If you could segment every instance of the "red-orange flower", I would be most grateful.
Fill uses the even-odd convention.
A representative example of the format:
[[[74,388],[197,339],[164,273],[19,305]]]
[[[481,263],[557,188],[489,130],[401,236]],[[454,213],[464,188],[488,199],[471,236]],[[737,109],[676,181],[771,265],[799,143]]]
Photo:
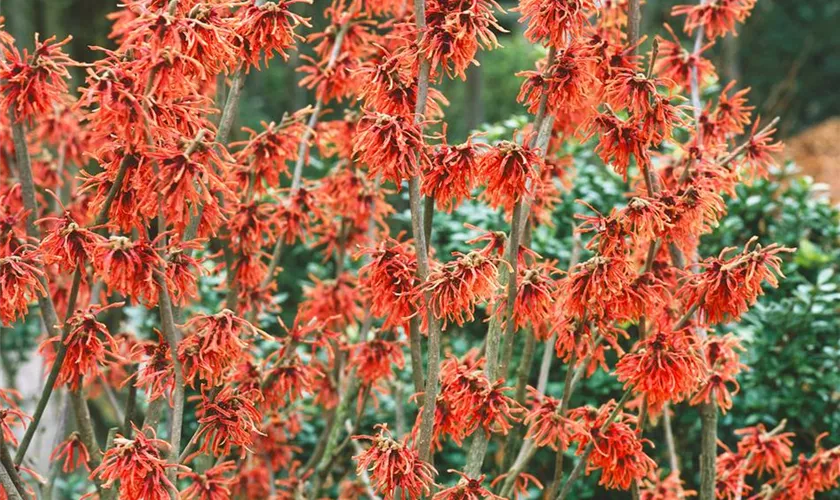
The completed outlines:
[[[306,18],[292,12],[291,6],[297,3],[311,3],[306,0],[283,0],[279,2],[272,2],[254,3],[237,11],[238,23],[236,31],[240,38],[241,42],[239,57],[251,66],[259,67],[260,53],[264,53],[266,65],[276,52],[285,60],[289,57],[287,51],[295,44],[296,40],[303,40],[302,36],[295,34],[295,28],[302,24],[307,27],[311,26]]]
[[[124,303],[114,303],[105,307],[93,306],[86,311],[77,311],[68,319],[69,331],[66,337],[57,336],[48,339],[40,346],[39,350],[47,359],[48,363],[54,363],[59,342],[63,343],[66,350],[66,357],[60,368],[58,377],[55,382],[57,386],[67,384],[71,390],[78,390],[84,377],[95,378],[102,374],[101,368],[111,362],[107,357],[118,357],[119,349],[115,340],[111,335],[106,325],[96,320],[96,315],[101,312],[114,307],[120,307]]]
[[[12,427],[18,427],[22,428],[26,427],[26,420],[33,420],[20,409],[16,401],[21,399],[21,395],[17,391],[0,389],[0,399],[4,404],[0,411],[0,431],[5,442],[10,443],[14,446],[18,444],[16,432]]]
[[[549,446],[551,449],[564,451],[569,447],[571,435],[571,428],[575,424],[564,415],[560,413],[561,401],[539,393],[532,387],[528,387],[531,400],[531,408],[526,415],[522,423],[528,427],[525,439],[533,440],[535,445],[539,447]]]
[[[524,33],[525,37],[533,43],[542,43],[558,48],[565,47],[569,39],[574,39],[580,36],[589,24],[589,17],[597,8],[594,0],[563,0],[557,1],[535,0],[520,0],[519,6],[515,10],[521,13],[520,23],[527,21],[527,28]]]
[[[298,355],[290,354],[281,357],[280,351],[276,351],[266,359],[264,372],[263,389],[266,399],[266,405],[270,408],[284,407],[303,397],[304,393],[314,393],[313,389],[317,379],[324,374],[312,363],[304,364]]]
[[[643,136],[640,118],[631,118],[624,121],[612,113],[600,113],[591,120],[584,141],[596,135],[600,138],[595,150],[604,162],[611,165],[626,181],[631,157],[635,157],[637,165],[649,165],[650,159],[647,144],[647,138]]]
[[[691,35],[696,28],[703,28],[707,37],[711,39],[723,36],[729,33],[734,33],[736,29],[736,23],[743,23],[750,14],[752,9],[755,5],[756,0],[716,0],[709,2],[703,2],[693,5],[682,5],[674,6],[671,13],[674,16],[687,15],[684,30]]]
[[[61,47],[69,43],[72,38],[68,37],[59,43],[54,36],[44,41],[40,41],[36,33],[33,52],[31,54],[26,50],[21,54],[12,43],[2,48],[4,55],[0,60],[0,101],[4,109],[13,109],[16,121],[30,121],[40,115],[51,111],[68,92],[66,80],[70,78],[68,67],[77,64],[62,51]]]
[[[497,279],[497,269],[493,261],[474,251],[466,255],[456,253],[456,259],[442,266],[437,266],[429,275],[422,288],[423,291],[430,292],[432,297],[430,303],[434,316],[443,320],[443,329],[451,320],[461,327],[466,320],[471,322],[474,318],[474,311],[477,304],[491,298],[499,286]]]
[[[746,169],[749,176],[767,177],[768,166],[775,164],[774,155],[783,152],[783,144],[780,142],[773,143],[772,135],[776,132],[776,128],[771,128],[767,130],[759,132],[760,119],[757,119],[753,124],[744,158],[741,162],[742,167]]]
[[[722,414],[726,413],[732,406],[732,395],[736,394],[740,388],[735,376],[747,367],[740,362],[738,351],[744,350],[739,341],[734,335],[728,334],[724,336],[708,336],[705,341],[704,346],[705,357],[710,371],[700,388],[690,402],[693,406],[702,403],[710,403],[714,399]],[[730,390],[730,385],[735,387]]]
[[[474,136],[470,136],[465,143],[452,146],[444,143],[429,156],[429,161],[423,172],[421,191],[423,195],[433,197],[439,208],[450,212],[459,206],[463,200],[468,199],[477,182],[479,153],[485,148],[484,144],[471,142]]]
[[[149,341],[136,344],[131,353],[132,360],[144,362],[138,370],[135,386],[145,389],[151,402],[163,396],[167,391],[171,391],[175,384],[173,363],[168,342],[164,338],[161,332],[154,330],[158,338],[157,342]]]
[[[412,248],[406,243],[401,243],[391,239],[386,239],[376,248],[367,249],[362,252],[370,255],[370,262],[359,270],[360,282],[363,292],[371,302],[371,312],[375,317],[385,317],[384,329],[404,324],[413,313],[415,301],[415,285],[417,265],[416,257]]]
[[[716,76],[714,64],[702,56],[703,52],[712,47],[714,43],[709,43],[695,52],[690,52],[685,49],[677,36],[669,25],[665,23],[665,28],[669,33],[671,40],[658,37],[660,48],[659,55],[654,66],[654,71],[664,79],[673,83],[674,88],[691,88],[692,74],[696,70],[699,84],[712,79]]]
[[[618,380],[625,383],[624,388],[632,387],[635,392],[644,394],[649,404],[654,405],[669,401],[679,402],[695,391],[705,377],[707,368],[705,360],[699,356],[697,342],[693,332],[687,329],[672,332],[661,330],[649,338],[638,343],[634,350],[620,358],[615,369]]]
[[[774,244],[764,247],[758,244],[751,251],[750,247],[757,238],[753,238],[745,246],[742,252],[729,259],[724,257],[735,249],[731,247],[723,249],[717,258],[710,258],[701,263],[702,273],[695,275],[688,275],[679,293],[684,297],[687,304],[697,306],[709,323],[719,323],[723,321],[736,319],[752,305],[763,292],[761,285],[765,282],[774,287],[778,285],[777,275],[782,277],[780,253],[792,252],[793,250]]]
[[[409,117],[368,111],[359,119],[353,154],[368,167],[368,174],[371,178],[381,174],[384,179],[392,181],[400,189],[402,181],[419,174],[418,155],[421,162],[427,162],[424,141],[421,128]]]
[[[641,439],[631,425],[636,420],[622,413],[602,430],[616,406],[616,401],[612,400],[597,410],[585,407],[572,410],[569,418],[580,419],[580,425],[572,440],[578,442],[577,454],[582,454],[587,444],[594,440],[594,447],[587,464],[587,471],[601,469],[602,473],[599,483],[608,488],[628,489],[633,482],[651,476],[656,465],[644,451],[643,446],[646,440]]]
[[[681,500],[690,496],[696,496],[698,492],[691,490],[686,490],[682,487],[684,482],[680,479],[679,470],[672,471],[664,478],[657,476],[656,480],[652,481],[647,478],[644,482],[644,486],[640,492],[640,500]]]
[[[89,262],[97,243],[103,238],[93,232],[80,226],[69,211],[65,211],[61,217],[42,219],[38,222],[49,222],[53,225],[46,233],[40,243],[40,251],[46,265],[59,264],[60,268],[71,271]]]
[[[357,473],[367,470],[370,475],[373,488],[387,500],[393,500],[396,488],[402,489],[402,494],[410,498],[418,498],[425,494],[430,494],[434,478],[435,470],[431,465],[421,460],[416,449],[409,447],[407,443],[408,435],[400,441],[393,440],[386,424],[379,424],[375,427],[380,431],[375,436],[359,435],[352,439],[372,441],[372,445],[366,450],[353,457],[357,464]]]
[[[588,56],[584,46],[576,41],[558,52],[550,67],[545,67],[545,61],[539,62],[537,70],[521,71],[515,75],[526,79],[521,86],[516,102],[527,103],[529,113],[536,113],[545,93],[547,93],[546,102],[548,113],[556,114],[566,113],[580,109],[589,101],[598,86],[594,68],[595,58]]]
[[[551,274],[558,272],[548,263],[544,263],[520,269],[517,283],[517,294],[514,302],[513,319],[517,330],[522,329],[530,325],[535,329],[541,329],[546,323],[554,310],[554,295],[556,284]]]
[[[596,255],[590,259],[575,266],[567,276],[559,281],[559,292],[562,299],[564,308],[568,314],[577,318],[582,318],[586,310],[595,315],[603,311],[630,283],[633,274],[630,267],[630,262],[622,255],[614,257],[607,257]]]
[[[248,345],[242,334],[258,335],[263,333],[247,321],[234,315],[232,311],[226,309],[214,315],[197,315],[183,325],[184,330],[193,331],[179,345],[177,355],[183,367],[185,380],[193,386],[196,378],[213,388],[222,384],[228,372],[243,355]]]
[[[746,469],[748,473],[757,473],[761,475],[766,470],[777,476],[785,468],[786,464],[792,457],[792,438],[795,434],[788,432],[768,433],[763,424],[741,429],[735,431],[736,435],[742,436],[738,444],[738,453],[748,458]]]
[[[507,211],[512,210],[514,204],[530,193],[534,182],[538,181],[539,172],[544,168],[544,160],[540,150],[530,146],[532,135],[523,135],[521,138],[523,145],[513,141],[503,141],[490,148],[481,158],[479,164],[479,174],[487,185],[484,196],[492,207],[504,206]]]
[[[226,386],[212,397],[203,392],[201,404],[197,412],[199,428],[196,433],[196,440],[201,442],[200,451],[217,456],[226,456],[230,453],[233,446],[242,447],[241,456],[245,455],[248,446],[252,445],[254,433],[259,433],[262,416],[254,404],[259,400],[258,393],[242,393],[230,386]]]
[[[349,353],[348,366],[356,369],[356,373],[361,379],[365,385],[372,386],[381,381],[387,381],[393,377],[393,367],[395,366],[400,369],[404,368],[403,342],[376,339],[348,346]]]
[[[72,432],[68,438],[57,446],[50,455],[50,461],[57,461],[63,459],[62,469],[65,473],[69,473],[81,466],[90,471],[89,463],[90,457],[86,447],[82,441],[78,432]]]
[[[0,294],[3,298],[0,302],[0,324],[7,326],[20,317],[24,317],[28,311],[28,305],[39,296],[46,296],[47,292],[41,281],[43,273],[40,269],[40,259],[35,253],[22,246],[10,255],[0,257]]]
[[[143,239],[132,241],[122,236],[112,236],[107,240],[103,240],[97,244],[93,262],[96,273],[108,286],[111,290],[143,300],[149,307],[157,303],[160,286],[156,276],[159,270],[164,268],[165,262],[149,240]]]
[[[471,478],[461,472],[449,468],[448,472],[456,474],[461,477],[457,484],[449,488],[443,489],[433,496],[433,500],[477,500],[481,499],[502,500],[502,497],[497,496],[487,489],[482,486],[485,476],[483,475],[476,479]]]
[[[191,253],[202,248],[201,241],[194,240],[189,242],[173,242],[167,251],[165,276],[168,288],[174,304],[181,306],[186,305],[189,301],[198,297],[198,277],[206,273],[202,263],[202,259],[194,257]]]
[[[493,30],[504,31],[493,15],[493,9],[504,10],[493,0],[431,0],[426,3],[426,26],[418,43],[418,50],[431,65],[433,73],[440,67],[450,77],[458,76],[465,81],[467,68],[472,62],[479,47],[490,49],[497,47],[498,43]]]
[[[179,477],[186,479],[190,481],[190,485],[180,492],[180,498],[183,500],[227,500],[231,498],[231,485],[235,477],[227,475],[234,471],[237,467],[234,461],[226,461],[205,470],[201,475],[191,471],[179,473]]]
[[[101,464],[91,472],[90,479],[97,478],[103,482],[103,488],[112,488],[118,481],[119,485],[119,498],[129,500],[165,500],[170,498],[170,492],[177,492],[177,487],[166,477],[167,470],[181,467],[175,464],[168,463],[165,457],[168,452],[169,444],[154,437],[148,437],[135,427],[133,439],[128,439],[118,433],[114,439],[112,447],[105,451]],[[148,431],[154,436],[154,432],[150,428]]]

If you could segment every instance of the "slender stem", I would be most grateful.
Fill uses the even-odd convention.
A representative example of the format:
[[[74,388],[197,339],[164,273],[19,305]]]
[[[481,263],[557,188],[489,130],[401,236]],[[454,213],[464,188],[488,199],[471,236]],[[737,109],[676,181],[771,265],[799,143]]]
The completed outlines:
[[[628,25],[628,46],[632,47],[632,52],[634,55],[637,51],[637,43],[640,37],[641,15],[640,0],[629,0]]]
[[[517,478],[533,457],[536,452],[536,447],[532,440],[525,440],[513,464],[507,473],[500,492],[501,496],[506,498],[511,495]],[[541,394],[545,393],[551,368],[552,362],[555,356],[553,347],[556,340],[556,334],[553,334],[546,344],[538,375],[537,392]],[[581,238],[573,224],[572,228],[573,242],[569,264],[570,270],[576,266],[579,260],[582,248]],[[586,358],[575,374],[568,390],[564,390],[564,398],[567,393],[570,397],[590,358]],[[600,342],[600,338],[595,343],[595,347]],[[569,370],[574,366],[570,363]]]
[[[665,436],[666,445],[669,461],[669,465],[672,473],[679,472],[679,457],[677,453],[676,448],[670,414],[670,404],[665,403],[663,410],[663,428]]]
[[[12,500],[23,500],[11,478],[10,474],[5,467],[0,466],[0,484],[2,484],[4,491],[8,497]]]
[[[334,454],[339,447],[339,439],[343,426],[342,424],[346,418],[361,386],[361,382],[354,369],[348,375],[349,379],[347,387],[341,399],[334,415],[332,424],[327,432],[328,437],[326,441],[324,451],[315,466],[315,474],[319,476],[327,473]],[[309,471],[301,471],[305,473]]]
[[[293,177],[290,192],[292,197],[302,184],[302,172],[308,155],[309,145],[323,107],[323,100],[318,98],[307,122],[307,126],[302,135],[298,147],[297,157],[293,171]],[[272,282],[285,245],[284,238],[279,238],[276,242],[274,247],[266,276],[260,286],[265,288]],[[344,39],[350,27],[349,20],[341,26],[335,38],[327,65],[327,69],[333,68],[338,58]]]
[[[535,356],[536,339],[532,331],[524,331],[525,343],[523,349],[522,356],[517,371],[517,383],[515,388],[514,397],[515,401],[524,407],[526,400],[527,391],[526,391]],[[521,439],[523,429],[519,426],[515,426],[505,438],[505,445],[503,451],[502,467],[504,471],[509,468],[515,459],[515,447]],[[545,349],[550,350],[550,346],[547,345]]]
[[[178,355],[178,346],[181,340],[181,334],[175,324],[173,307],[165,279],[161,278],[160,283],[161,287],[160,298],[160,312],[162,328],[172,353],[175,383],[173,390],[173,408],[171,418],[170,443],[170,461],[174,463],[178,460],[182,433],[185,399],[185,382],[182,367]],[[175,471],[174,467],[171,471],[174,478]]]
[[[27,428],[15,455],[15,465],[21,465],[48,404],[66,354],[66,348],[64,341],[70,330],[66,323],[75,307],[81,280],[81,271],[77,269],[73,276],[73,280],[68,301],[68,307],[65,324],[52,367],[47,377],[33,415],[33,420]],[[55,332],[48,325],[47,330],[52,336]],[[47,302],[51,305],[52,301],[48,298]],[[43,314],[46,309],[41,309]],[[44,320],[45,324],[47,320],[45,316]]]
[[[244,70],[241,66],[236,70],[231,83],[231,88],[226,100],[224,108],[221,116],[215,141],[218,143],[223,144],[227,142],[237,113],[238,106],[245,83],[245,74]]]
[[[572,351],[565,378],[563,394],[558,412],[561,418],[565,418],[567,408],[571,397],[573,384],[574,380],[575,366],[577,359],[577,345]],[[558,448],[555,459],[555,469],[552,486],[548,498],[556,496],[562,483],[565,450]]]
[[[718,414],[715,402],[713,400],[709,402],[701,404],[699,410],[701,421],[700,481],[699,500],[715,500],[716,472],[715,462],[717,447],[717,428]]]
[[[19,494],[19,497],[28,500],[30,497],[26,485],[19,475],[18,468],[13,462],[7,446],[2,432],[0,432],[0,461],[1,469],[6,472],[12,485],[12,488],[6,488],[5,487],[5,479],[3,482],[7,495],[13,492]]]
[[[128,391],[125,410],[125,416],[122,431],[125,436],[130,436],[132,432],[132,425],[135,415],[138,389],[135,383],[131,383],[129,386]],[[132,375],[137,372],[137,365],[130,365],[129,370],[129,374]]]
[[[79,384],[80,389],[67,391],[74,412],[80,439],[87,449],[89,454],[88,467],[92,470],[99,466],[101,453],[95,436],[91,417],[85,396],[81,388],[82,384],[80,379]],[[99,480],[95,478],[96,486],[101,498],[105,499],[107,496]]]
[[[422,350],[420,330],[421,324],[421,319],[418,315],[414,315],[409,322],[410,357],[412,365],[412,376],[414,384],[415,393],[423,393],[425,384],[424,371],[422,360]],[[418,404],[422,405],[424,400],[420,400]]]
[[[505,255],[505,261],[509,264],[500,271],[500,283],[508,284],[507,291],[505,319],[506,331],[512,335],[514,324],[512,314],[517,291],[516,282],[519,242],[519,231],[520,217],[523,205],[520,201],[515,203],[512,216],[510,235],[508,239]],[[496,313],[491,320],[487,335],[484,370],[488,380],[496,380],[501,374],[499,370],[499,357],[502,340],[502,322]],[[465,468],[465,474],[470,477],[478,477],[484,462],[489,441],[489,435],[485,432],[474,433]]]
[[[434,196],[427,196],[424,200],[424,214],[423,218],[424,224],[424,231],[425,239],[429,247],[431,248],[431,239],[435,207],[435,200]]]
[[[437,396],[439,382],[441,325],[429,306],[427,314],[428,334],[427,373],[425,382],[423,406],[421,412],[421,422],[416,444],[421,460],[430,462],[433,454],[432,439]],[[411,217],[412,233],[415,243],[418,264],[417,268],[418,286],[422,286],[427,280],[430,270],[428,253],[429,249],[425,231],[419,171],[409,178],[409,197]],[[431,64],[425,57],[421,57],[418,73],[414,122],[421,126],[424,120],[428,95]],[[426,28],[425,0],[414,0],[415,23],[418,29],[418,37],[422,36]],[[426,292],[425,303],[431,303],[431,294]],[[421,155],[419,150],[416,154]]]
[[[33,420],[27,428],[15,456],[15,464],[19,466],[23,460],[39,425],[52,394],[54,386],[66,355],[66,348],[64,341],[70,330],[67,321],[74,312],[84,268],[78,267],[74,273],[67,303],[64,326],[54,362],[41,393],[33,415]],[[29,214],[27,220],[27,235],[38,240],[39,233],[35,223],[38,213],[34,182],[31,167],[31,161],[26,140],[26,134],[22,123],[17,122],[14,109],[10,108],[9,115],[12,126],[17,168],[21,182],[23,203]],[[96,225],[101,225],[107,218],[110,206],[121,188],[129,162],[125,157],[96,219]],[[50,338],[59,336],[57,314],[51,297],[47,295],[37,299],[44,324]],[[49,291],[46,274],[39,278],[43,287]]]

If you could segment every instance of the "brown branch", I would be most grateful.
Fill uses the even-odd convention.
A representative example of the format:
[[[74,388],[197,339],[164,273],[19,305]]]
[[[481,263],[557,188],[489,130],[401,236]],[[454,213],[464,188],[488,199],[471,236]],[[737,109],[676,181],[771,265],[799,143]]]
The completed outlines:
[[[11,478],[10,474],[5,467],[0,466],[0,481],[6,494],[12,500],[23,500]]]
[[[670,403],[665,403],[663,410],[663,428],[671,473],[675,472],[679,473],[679,458],[676,447],[670,415]]]
[[[9,480],[12,484],[12,488],[5,488],[8,494],[17,493],[20,498],[27,500],[30,498],[26,485],[19,474],[18,467],[12,460],[2,432],[0,432],[0,461],[1,469],[8,474]],[[3,481],[5,487],[5,478]]]
[[[57,378],[66,356],[66,348],[64,341],[71,330],[67,322],[75,310],[80,285],[84,269],[80,266],[75,270],[68,299],[64,325],[53,364],[44,385],[33,415],[33,420],[27,428],[15,456],[15,464],[19,466],[23,460],[39,425],[52,394]],[[17,169],[21,182],[23,203],[28,212],[26,231],[29,237],[39,240],[39,232],[35,224],[38,214],[38,210],[31,167],[31,162],[23,123],[17,122],[13,107],[9,109],[9,117],[12,127]],[[95,225],[102,225],[107,218],[111,206],[122,185],[130,159],[126,157],[122,161],[116,177],[96,218]],[[51,297],[47,294],[38,298],[39,307],[44,324],[50,337],[55,337],[59,335],[57,314]],[[46,273],[38,278],[45,290],[49,290]]]
[[[421,420],[416,445],[421,460],[431,462],[433,451],[432,442],[435,411],[439,381],[441,325],[429,306],[427,310],[428,338],[427,369],[424,391],[424,398],[420,416]],[[424,223],[424,212],[420,188],[420,177],[418,171],[408,179],[412,234],[415,242],[418,266],[417,270],[418,286],[422,287],[428,277],[430,270],[428,246]],[[428,96],[431,65],[428,59],[421,57],[418,73],[414,123],[421,127],[424,120]],[[423,36],[426,26],[425,0],[414,0],[415,21],[418,31],[418,38]],[[431,303],[431,293],[426,292],[426,303]],[[419,150],[416,154],[421,155]]]
[[[318,98],[310,116],[298,146],[298,151],[293,173],[293,177],[290,190],[291,196],[299,189],[302,183],[302,172],[309,149],[309,143],[320,116],[323,106],[323,100]],[[273,249],[266,276],[260,286],[265,288],[272,282],[285,245],[284,238],[278,238]],[[330,69],[334,66],[341,51],[344,39],[350,27],[350,21],[346,21],[340,28],[333,43],[326,69]]]

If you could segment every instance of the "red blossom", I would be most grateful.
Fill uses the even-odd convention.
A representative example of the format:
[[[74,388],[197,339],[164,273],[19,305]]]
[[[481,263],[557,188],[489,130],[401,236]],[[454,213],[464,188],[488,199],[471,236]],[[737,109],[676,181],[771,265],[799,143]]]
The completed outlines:
[[[37,298],[47,295],[47,291],[42,283],[43,273],[40,268],[40,258],[36,253],[22,246],[10,255],[0,257],[0,294],[3,298],[0,302],[0,324],[8,326],[17,319],[25,316],[28,311],[28,305]]]
[[[402,181],[419,174],[418,152],[420,163],[427,163],[423,136],[420,128],[411,118],[368,111],[359,119],[353,154],[368,167],[368,176],[372,177],[381,174],[385,180],[390,180],[400,189]]]
[[[618,361],[615,371],[619,381],[625,382],[625,388],[632,387],[634,391],[643,394],[651,406],[668,401],[679,402],[695,391],[705,376],[707,368],[704,360],[697,352],[697,341],[692,332],[685,329],[671,332],[661,330],[649,338],[638,343],[634,351],[625,355]]]
[[[420,459],[417,450],[408,446],[406,436],[400,442],[393,439],[390,432],[385,424],[377,424],[378,433],[374,436],[360,435],[352,439],[371,441],[372,445],[366,450],[353,457],[357,464],[357,472],[368,470],[373,488],[387,500],[393,500],[397,488],[401,489],[404,497],[417,498],[425,494],[430,494],[436,471],[432,466]]]
[[[13,109],[15,121],[32,121],[37,117],[52,110],[53,105],[57,105],[67,94],[68,89],[66,80],[70,78],[68,67],[77,64],[60,49],[71,41],[72,36],[58,42],[54,36],[42,42],[36,33],[33,52],[24,51],[22,55],[9,39],[3,41],[6,46],[2,48],[4,55],[0,60],[0,101],[4,109]]]
[[[499,500],[503,499],[482,486],[485,476],[483,475],[476,479],[471,478],[462,472],[450,469],[448,472],[456,474],[461,477],[457,484],[449,488],[442,489],[433,496],[433,500],[476,500],[483,499]]]
[[[760,475],[766,471],[771,472],[777,476],[784,468],[786,463],[792,459],[792,449],[791,451],[793,433],[787,432],[768,433],[763,424],[759,424],[755,426],[736,430],[735,434],[741,436],[738,446],[738,453],[748,458],[745,465],[747,473],[756,473]]]
[[[252,443],[254,433],[259,433],[262,416],[254,404],[259,400],[255,392],[243,393],[227,385],[213,397],[203,392],[201,403],[196,413],[199,425],[195,439],[201,443],[198,451],[216,456],[225,456],[229,455],[233,446],[242,447],[241,453],[243,457]]]
[[[348,365],[356,369],[356,373],[362,380],[364,384],[371,386],[391,379],[394,375],[393,370],[394,365],[401,370],[404,366],[403,343],[399,342],[374,339],[370,341],[348,346],[350,354]]]
[[[243,335],[267,335],[247,321],[234,315],[232,311],[226,309],[214,315],[197,315],[184,324],[182,328],[191,333],[185,337],[178,347],[178,357],[183,367],[185,380],[192,386],[197,379],[211,387],[223,384],[227,373],[243,355],[249,345]]]
[[[307,19],[291,11],[292,5],[299,3],[311,3],[306,0],[283,0],[279,2],[265,2],[260,4],[254,3],[237,11],[238,22],[236,28],[236,32],[241,41],[239,57],[251,66],[259,67],[260,54],[264,52],[265,64],[277,53],[285,60],[289,57],[287,51],[294,45],[297,40],[303,40],[303,37],[295,33],[295,29],[301,25],[311,27]]]
[[[531,193],[533,184],[537,181],[539,172],[544,168],[544,160],[539,149],[534,148],[529,145],[532,139],[532,135],[521,135],[522,144],[512,141],[503,141],[490,148],[479,160],[479,174],[487,185],[484,195],[490,205],[495,208],[501,206],[510,213],[515,203]]]
[[[76,311],[67,321],[68,332],[66,336],[58,336],[47,339],[38,349],[46,358],[50,365],[55,362],[55,353],[58,349],[58,344],[63,343],[66,353],[66,357],[60,368],[58,377],[55,382],[57,386],[66,384],[72,390],[78,390],[83,378],[96,379],[102,374],[102,369],[119,356],[119,349],[117,344],[105,324],[97,321],[96,315],[106,310],[124,305],[122,303],[112,303],[105,307],[93,306],[86,311]]]
[[[231,493],[231,487],[234,477],[227,475],[236,470],[237,466],[233,461],[225,461],[208,469],[200,474],[191,471],[179,473],[179,477],[186,479],[190,481],[190,485],[180,492],[180,498],[183,500],[229,500]]]
[[[444,330],[450,320],[462,327],[465,321],[474,321],[474,311],[477,304],[492,298],[499,285],[497,278],[498,271],[493,262],[474,250],[467,255],[456,253],[456,259],[442,266],[437,266],[430,274],[422,288],[433,296],[430,303],[434,316],[443,320]]]
[[[82,441],[78,432],[72,432],[68,438],[57,446],[50,455],[50,461],[57,461],[63,459],[62,471],[68,474],[81,466],[90,471],[89,463],[90,457],[86,447]]]
[[[540,447],[547,446],[556,451],[564,451],[569,447],[573,422],[560,413],[561,401],[541,394],[532,387],[528,388],[531,399],[531,407],[522,423],[527,426],[526,439],[533,440],[535,445]]]
[[[445,144],[441,145],[435,152],[429,155],[429,162],[423,172],[421,191],[424,195],[433,197],[440,208],[450,212],[459,206],[463,200],[468,200],[477,183],[479,153],[486,148],[484,144],[471,142],[475,136],[470,136],[465,143],[452,146]]]
[[[527,28],[524,33],[527,39],[534,43],[542,43],[558,48],[564,47],[567,43],[568,39],[578,37],[583,33],[584,29],[589,26],[589,16],[597,10],[596,3],[592,0],[566,0],[556,1],[534,0],[521,0],[516,10],[521,14],[520,23],[527,21]]]
[[[680,5],[673,7],[670,15],[675,16],[686,15],[685,31],[690,34],[699,28],[704,28],[707,38],[714,39],[736,31],[736,23],[743,23],[750,14],[752,9],[755,5],[756,0],[715,0],[710,2],[703,2],[693,5]]]
[[[91,472],[90,479],[97,478],[103,482],[103,488],[112,488],[118,482],[119,497],[128,500],[164,500],[170,498],[170,492],[177,493],[177,489],[167,476],[167,470],[181,468],[179,465],[168,463],[165,457],[168,453],[169,445],[164,441],[155,438],[152,429],[147,430],[153,437],[148,437],[136,427],[133,432],[134,438],[130,440],[118,433],[114,439],[112,447],[105,451],[101,464]]]
[[[499,46],[493,30],[505,31],[497,22],[493,13],[494,9],[505,12],[494,0],[430,0],[425,7],[426,26],[418,43],[418,51],[431,65],[433,73],[440,68],[449,78],[457,76],[465,80],[467,67],[472,63],[479,47],[489,50]]]

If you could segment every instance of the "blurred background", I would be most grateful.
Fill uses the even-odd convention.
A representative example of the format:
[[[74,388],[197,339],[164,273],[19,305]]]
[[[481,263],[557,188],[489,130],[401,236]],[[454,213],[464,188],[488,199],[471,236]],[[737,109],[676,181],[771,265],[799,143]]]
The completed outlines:
[[[740,377],[741,389],[730,412],[721,418],[720,438],[732,446],[734,429],[762,422],[770,429],[784,417],[789,421],[787,429],[797,433],[796,452],[810,453],[818,433],[829,431],[828,446],[840,444],[840,234],[840,117],[840,0],[761,0],[737,37],[726,38],[708,53],[723,81],[738,80],[741,87],[751,87],[750,101],[765,119],[780,115],[779,135],[787,145],[788,163],[767,180],[739,187],[718,230],[703,239],[701,255],[716,255],[723,246],[742,245],[750,235],[800,249],[784,264],[787,277],[778,289],[770,291],[739,325],[722,326],[721,331],[734,331],[748,347],[743,360],[751,369]],[[451,102],[446,111],[450,142],[462,140],[474,129],[485,129],[491,138],[506,138],[525,123],[522,107],[515,101],[521,80],[514,73],[532,68],[541,51],[523,39],[517,13],[500,14],[500,23],[510,32],[498,38],[505,49],[479,53],[481,66],[469,69],[467,81],[445,81],[439,88]],[[109,46],[107,14],[115,10],[116,0],[1,0],[8,31],[25,47],[36,33],[75,36],[69,49],[76,60],[90,61],[96,56],[87,46]],[[575,188],[564,195],[553,216],[554,227],[539,227],[532,244],[541,255],[558,259],[560,269],[568,264],[573,213],[581,209],[574,200],[583,199],[602,210],[624,202],[625,183],[603,167],[588,145],[570,145],[576,168]],[[294,53],[287,65],[276,58],[268,69],[249,74],[237,125],[255,127],[314,102],[314,98],[297,86],[299,53]],[[4,387],[18,387],[30,398],[40,386],[40,360],[32,356],[40,326],[35,318],[0,334],[0,381]],[[434,244],[442,256],[462,248],[470,235],[462,226],[465,221],[481,227],[507,227],[499,215],[478,203],[468,203],[453,214],[438,214]],[[280,289],[290,291],[283,299],[283,319],[290,325],[307,274],[328,275],[325,265],[312,261],[311,251],[300,245],[284,256]],[[686,471],[695,471],[700,428],[695,409],[677,407],[674,424]],[[643,7],[643,34],[659,34],[672,6],[689,0],[648,0]],[[619,391],[614,378],[599,372],[575,398],[574,404],[602,401]],[[446,349],[459,354],[478,343],[484,332],[480,321],[471,328],[447,339]],[[103,433],[113,417],[107,394],[91,403],[92,414]],[[297,4],[296,11],[312,19],[314,33],[323,26],[322,12],[329,0],[317,0],[313,5]],[[458,468],[463,464],[463,451],[446,448],[437,469]],[[603,490],[581,481],[574,498],[603,498]],[[552,454],[533,462],[536,477],[551,477]],[[307,447],[316,441],[320,423],[305,424],[300,443]],[[216,306],[212,282],[201,290],[210,311]],[[51,436],[40,436],[42,465],[49,455]],[[384,395],[379,410],[393,415],[394,399]],[[398,214],[393,221],[394,234],[406,223],[407,213]],[[547,392],[560,393],[561,375],[555,374]],[[72,476],[62,491],[75,499]],[[653,442],[663,442],[658,428],[651,435]],[[696,487],[696,479],[687,472],[688,487]],[[377,422],[372,411],[364,425]],[[679,34],[682,22],[670,20]],[[516,4],[500,2],[506,10]],[[395,198],[398,209],[406,204]],[[154,324],[143,324],[146,333]]]

